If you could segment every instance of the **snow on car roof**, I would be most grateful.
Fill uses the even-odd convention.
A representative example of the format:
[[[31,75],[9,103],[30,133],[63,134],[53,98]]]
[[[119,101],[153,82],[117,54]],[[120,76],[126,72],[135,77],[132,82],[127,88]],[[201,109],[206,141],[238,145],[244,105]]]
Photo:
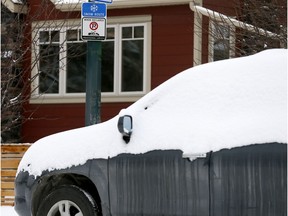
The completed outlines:
[[[203,153],[252,144],[257,144],[273,142],[286,143],[287,137],[287,49],[272,49],[247,57],[238,58],[205,64],[191,68],[175,76],[158,87],[126,109],[120,111],[119,115],[106,122],[91,126],[59,133],[43,138],[33,144],[24,156],[17,171],[27,171],[32,175],[38,176],[45,170],[63,169],[76,165],[84,164],[89,159],[114,157],[122,153],[140,154],[153,150],[180,149],[185,155]],[[118,118],[125,114],[131,115],[133,119],[133,131],[130,142],[126,145],[117,129]]]

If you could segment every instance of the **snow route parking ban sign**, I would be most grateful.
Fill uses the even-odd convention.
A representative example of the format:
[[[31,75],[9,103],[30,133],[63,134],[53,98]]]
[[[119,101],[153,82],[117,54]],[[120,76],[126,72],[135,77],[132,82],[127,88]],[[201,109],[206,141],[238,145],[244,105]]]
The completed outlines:
[[[105,40],[106,36],[106,26],[107,12],[107,8],[106,4],[101,3],[89,2],[84,2],[86,3],[82,3],[81,12],[81,27],[82,31],[81,36],[83,40]],[[100,2],[110,3],[110,1],[102,1]]]
[[[104,18],[82,18],[82,39],[85,40],[105,40],[106,36],[106,19]]]

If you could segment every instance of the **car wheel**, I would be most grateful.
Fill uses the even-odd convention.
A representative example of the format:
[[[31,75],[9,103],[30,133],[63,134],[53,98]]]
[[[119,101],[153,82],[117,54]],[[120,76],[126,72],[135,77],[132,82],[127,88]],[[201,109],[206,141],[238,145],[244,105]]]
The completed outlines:
[[[41,203],[37,212],[37,216],[97,216],[98,209],[97,205],[92,196],[80,188],[76,186],[72,185],[66,185],[55,189],[50,194],[45,197]]]

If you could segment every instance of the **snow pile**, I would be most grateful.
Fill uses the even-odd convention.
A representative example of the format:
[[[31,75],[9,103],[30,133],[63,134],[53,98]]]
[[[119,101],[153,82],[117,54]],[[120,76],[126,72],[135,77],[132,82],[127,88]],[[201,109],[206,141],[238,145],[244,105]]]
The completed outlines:
[[[252,56],[210,63],[189,69],[177,75],[161,85],[141,99],[126,109],[121,111],[118,116],[106,122],[100,124],[51,135],[38,141],[27,151],[20,164],[18,171],[25,170],[34,175],[40,175],[43,170],[61,169],[85,163],[88,159],[113,157],[121,153],[127,153],[138,154],[157,149],[180,149],[185,154],[199,154],[211,151],[217,151],[221,149],[260,143],[275,142],[286,143],[287,135],[287,50],[268,50]],[[127,113],[133,117],[133,130],[131,141],[126,145],[117,129],[118,117]]]
[[[17,216],[19,215],[15,212],[14,207],[6,206],[1,206],[0,211],[1,214],[0,215],[3,216]]]

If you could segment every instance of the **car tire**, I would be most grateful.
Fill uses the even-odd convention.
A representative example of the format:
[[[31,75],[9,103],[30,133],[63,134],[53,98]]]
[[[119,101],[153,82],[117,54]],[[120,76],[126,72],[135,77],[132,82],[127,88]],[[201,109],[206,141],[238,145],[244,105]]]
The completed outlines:
[[[61,215],[70,216],[100,216],[97,214],[98,210],[97,204],[91,195],[85,191],[78,187],[73,185],[65,185],[55,189],[42,200],[37,212],[37,216],[63,216]]]

